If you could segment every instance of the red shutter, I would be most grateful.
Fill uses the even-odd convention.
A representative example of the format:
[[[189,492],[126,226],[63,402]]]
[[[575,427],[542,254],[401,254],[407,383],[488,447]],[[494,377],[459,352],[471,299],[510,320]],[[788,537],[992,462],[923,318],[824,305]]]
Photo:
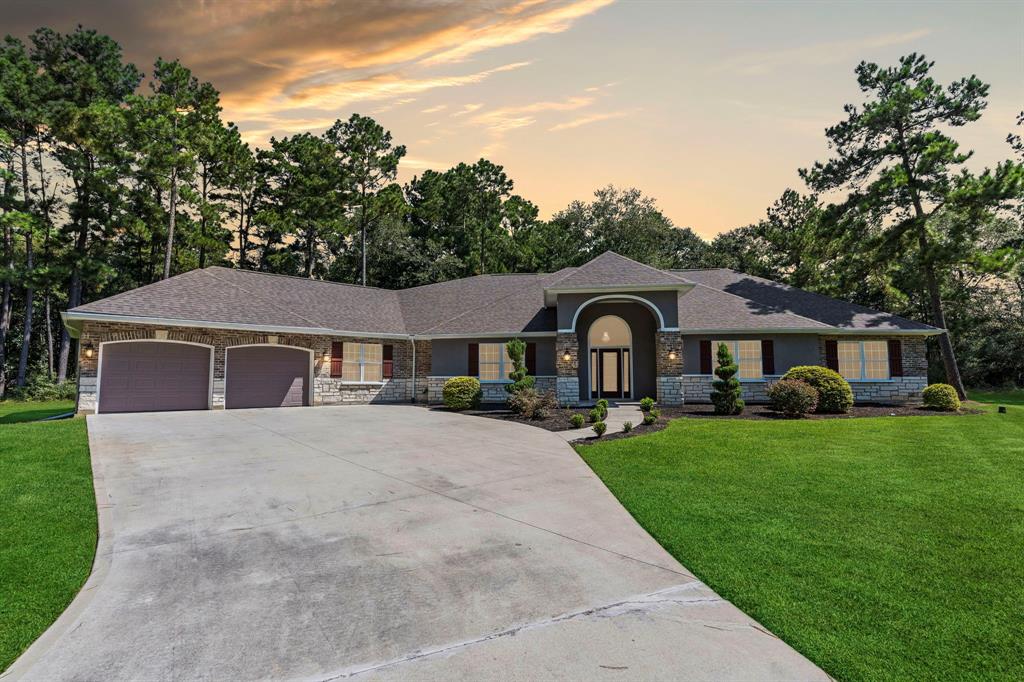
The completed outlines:
[[[479,375],[479,343],[470,343],[468,346],[468,367],[467,374],[474,377]]]
[[[337,378],[342,376],[343,362],[343,342],[332,342],[331,347],[331,356],[330,377]]]
[[[890,377],[903,377],[902,356],[902,345],[900,340],[896,339],[888,340],[888,351],[889,369]]]
[[[712,374],[712,345],[710,340],[702,340],[699,342],[700,356],[700,373],[705,375]]]
[[[536,376],[536,343],[529,342],[526,344],[525,359],[525,363],[528,375]]]
[[[826,367],[835,371],[838,371],[839,367],[837,340],[825,340],[825,351]]]
[[[775,373],[774,347],[773,340],[767,339],[761,340],[762,364],[762,373],[765,375],[774,375]]]
[[[389,344],[385,344],[382,351],[383,357],[383,364],[382,371],[384,380],[393,378],[393,345]]]

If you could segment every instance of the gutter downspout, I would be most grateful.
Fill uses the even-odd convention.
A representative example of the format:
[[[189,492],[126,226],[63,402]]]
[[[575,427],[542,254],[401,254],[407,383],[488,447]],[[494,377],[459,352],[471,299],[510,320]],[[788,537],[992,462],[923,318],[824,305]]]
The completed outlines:
[[[415,338],[410,336],[410,342],[412,345],[412,392],[411,401],[414,405],[416,401],[416,357]]]

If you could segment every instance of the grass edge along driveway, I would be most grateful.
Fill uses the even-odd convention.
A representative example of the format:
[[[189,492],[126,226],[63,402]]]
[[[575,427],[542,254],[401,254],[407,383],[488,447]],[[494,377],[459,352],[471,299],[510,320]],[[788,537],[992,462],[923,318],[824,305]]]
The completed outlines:
[[[97,539],[97,515],[85,420],[77,418],[47,422],[0,424],[0,671],[4,670],[40,635],[48,628],[73,599],[91,572]],[[24,403],[26,411],[39,409],[38,404]]]
[[[1024,615],[1024,460],[1024,407],[1010,407],[1007,414],[773,422],[678,419],[656,434],[578,447],[583,458],[648,532],[702,580],[840,680],[1024,678],[1019,638]]]

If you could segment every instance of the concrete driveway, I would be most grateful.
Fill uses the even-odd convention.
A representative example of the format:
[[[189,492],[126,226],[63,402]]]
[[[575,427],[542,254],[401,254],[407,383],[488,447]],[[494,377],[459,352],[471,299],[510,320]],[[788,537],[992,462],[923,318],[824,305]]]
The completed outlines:
[[[604,679],[828,679],[816,667],[691,576],[636,524],[568,445],[557,436],[532,427],[405,406],[346,407],[90,416],[89,430],[101,512],[101,539],[95,574],[67,612],[8,672],[10,676],[44,680],[189,679]]]

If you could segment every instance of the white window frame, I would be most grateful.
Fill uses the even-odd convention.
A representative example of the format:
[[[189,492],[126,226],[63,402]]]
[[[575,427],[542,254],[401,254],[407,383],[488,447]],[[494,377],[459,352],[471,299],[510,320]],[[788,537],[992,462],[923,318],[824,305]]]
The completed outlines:
[[[837,340],[837,363],[840,356],[840,347],[844,344],[857,344],[859,353],[859,378],[854,378],[842,377],[848,382],[852,382],[856,383],[863,382],[889,382],[893,381],[891,374],[891,364],[890,364],[888,343],[883,340],[872,339],[870,340]],[[885,365],[886,373],[886,378],[871,378],[866,376],[867,361],[864,346],[868,342],[874,342],[884,344],[886,355],[886,361]]]
[[[512,380],[508,378],[510,373],[514,367],[511,358],[508,357],[507,348],[507,342],[494,343],[492,342],[478,344],[477,368],[478,370],[477,378],[481,383],[492,384],[503,384],[512,383]],[[486,363],[482,361],[482,350],[484,346],[492,346],[500,346],[499,358],[498,363],[488,362]],[[499,376],[505,378],[493,379],[483,379],[481,370],[485,364],[490,365],[497,364],[499,369]],[[506,367],[506,359],[510,363]]]
[[[380,385],[384,384],[383,371],[383,348],[384,344],[368,342],[348,341],[343,343],[342,366],[342,376],[337,378],[344,384],[355,385],[359,384]],[[359,367],[359,380],[344,379],[345,366],[349,361],[349,354],[345,352],[345,346],[359,345],[359,357],[357,363]],[[379,346],[381,359],[380,363],[367,363],[365,360],[365,346]],[[365,380],[367,364],[372,365],[379,364],[381,373],[381,379],[377,380]]]
[[[720,339],[712,341],[712,365],[713,371],[717,364],[717,351],[718,345],[723,343],[728,346],[732,355],[734,361],[739,368],[736,378],[742,383],[762,383],[766,381],[763,371],[763,351],[760,345],[761,339]],[[758,343],[758,357],[760,365],[758,369],[761,376],[754,378],[744,378],[739,375],[742,373],[741,359],[739,351],[739,345],[740,341],[752,341]]]

